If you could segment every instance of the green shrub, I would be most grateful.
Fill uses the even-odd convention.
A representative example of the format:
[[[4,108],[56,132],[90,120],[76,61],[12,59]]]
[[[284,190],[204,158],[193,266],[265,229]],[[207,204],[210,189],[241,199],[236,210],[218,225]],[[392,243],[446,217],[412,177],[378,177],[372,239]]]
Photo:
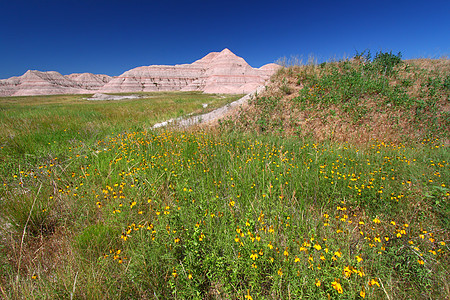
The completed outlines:
[[[392,75],[394,68],[398,65],[402,63],[401,56],[401,52],[400,52],[396,55],[391,53],[393,52],[391,50],[389,53],[385,52],[378,52],[373,60],[373,64],[377,67],[378,67],[379,71],[385,74],[386,75]]]

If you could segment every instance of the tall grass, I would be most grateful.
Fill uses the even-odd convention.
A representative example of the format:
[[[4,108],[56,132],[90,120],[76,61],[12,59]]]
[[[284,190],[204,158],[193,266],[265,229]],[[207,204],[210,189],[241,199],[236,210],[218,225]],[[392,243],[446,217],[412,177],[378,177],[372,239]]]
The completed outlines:
[[[13,298],[44,294],[50,297],[70,297],[77,277],[76,297],[137,298],[241,298],[245,296],[277,298],[302,297],[316,298],[331,297],[351,298],[360,297],[380,298],[387,294],[393,297],[438,297],[449,294],[444,288],[449,276],[444,266],[448,263],[448,183],[448,150],[433,140],[418,148],[376,141],[364,147],[341,144],[302,142],[296,139],[211,134],[204,132],[122,132],[99,141],[94,148],[73,147],[67,150],[70,160],[58,161],[42,167],[43,171],[28,170],[5,178],[4,193],[20,202],[23,197],[33,198],[40,187],[43,204],[31,215],[39,215],[41,211],[57,211],[55,230],[28,231],[29,248],[33,252],[33,239],[52,240],[61,225],[69,229],[72,241],[59,247],[71,251],[71,259],[63,255],[61,264],[51,266],[40,260],[23,260],[19,287],[13,283],[13,272],[4,272],[5,292]],[[12,212],[15,205],[2,203],[7,213],[2,217],[24,228]],[[53,203],[69,203],[64,209]],[[10,257],[13,270],[17,261]]]
[[[444,138],[430,137],[407,143],[367,138],[367,142],[356,143],[276,133],[269,126],[263,134],[218,129],[181,131],[151,130],[161,103],[151,109],[152,98],[126,102],[91,103],[67,95],[38,98],[2,98],[2,138],[0,184],[0,220],[2,225],[0,251],[0,293],[4,299],[186,299],[288,299],[292,298],[333,299],[426,298],[445,299],[450,296],[449,282],[450,176],[449,150]],[[201,94],[169,93],[161,101],[171,103],[170,108],[159,116],[171,117],[196,111],[206,101]],[[266,111],[267,119],[279,103],[268,97],[255,99]],[[233,98],[207,97],[218,104]],[[241,114],[242,120],[251,126],[250,114]],[[297,98],[299,91],[291,86],[292,93],[286,97]]]

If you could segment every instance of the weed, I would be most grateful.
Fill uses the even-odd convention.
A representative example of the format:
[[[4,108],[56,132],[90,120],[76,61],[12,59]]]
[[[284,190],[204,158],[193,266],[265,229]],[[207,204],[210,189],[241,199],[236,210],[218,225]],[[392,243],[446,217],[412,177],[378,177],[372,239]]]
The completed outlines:
[[[288,95],[292,93],[291,89],[288,86],[286,80],[286,79],[285,77],[282,81],[282,86],[281,84],[280,90],[284,93]]]

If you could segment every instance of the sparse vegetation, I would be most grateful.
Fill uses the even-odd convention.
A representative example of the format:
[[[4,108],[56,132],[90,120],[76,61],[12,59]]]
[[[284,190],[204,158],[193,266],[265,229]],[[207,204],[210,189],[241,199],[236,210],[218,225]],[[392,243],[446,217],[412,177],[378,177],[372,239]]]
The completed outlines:
[[[365,52],[352,60],[281,69],[263,95],[256,96],[237,119],[224,119],[216,129],[165,130],[153,131],[149,128],[158,118],[146,119],[149,114],[167,118],[201,109],[207,95],[178,93],[167,94],[168,111],[156,113],[162,103],[149,108],[149,99],[135,102],[74,103],[73,96],[6,98],[1,100],[0,120],[3,124],[0,157],[0,220],[5,229],[1,234],[0,257],[4,263],[0,269],[0,293],[4,299],[186,299],[287,299],[294,298],[331,299],[426,299],[447,299],[450,295],[449,281],[450,157],[448,145],[448,70],[444,61],[424,69],[418,62],[403,62],[400,54],[378,53],[373,60]],[[231,101],[212,97],[215,104]]]
[[[415,61],[401,62],[401,54],[377,53],[372,61],[370,53],[363,53],[350,60],[285,68],[280,70],[265,94],[254,99],[248,110],[242,111],[239,118],[234,120],[233,128],[238,127],[244,130],[290,135],[296,134],[302,137],[313,137],[320,140],[353,141],[368,141],[372,139],[404,141],[432,137],[441,137],[448,143],[450,125],[449,120],[450,107],[449,103],[450,91],[448,87],[450,63],[447,58],[426,66]]]

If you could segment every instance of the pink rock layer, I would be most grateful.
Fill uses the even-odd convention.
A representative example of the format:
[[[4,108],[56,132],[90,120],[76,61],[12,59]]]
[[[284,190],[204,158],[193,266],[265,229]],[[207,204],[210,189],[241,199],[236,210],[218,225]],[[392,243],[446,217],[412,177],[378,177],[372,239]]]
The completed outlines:
[[[17,77],[13,77],[4,80],[0,80],[0,96],[20,96],[41,95],[64,94],[86,94],[93,93],[111,80],[111,77],[106,75],[97,75],[88,73],[78,74],[73,74],[64,76],[55,71],[44,72],[33,70],[29,70],[24,75]]]
[[[54,71],[50,72],[28,71],[23,76],[0,80],[0,96],[44,95],[49,94],[89,94],[94,92],[107,93],[113,93],[163,91],[201,91],[208,93],[246,94],[251,92],[259,86],[263,85],[280,66],[275,64],[268,64],[258,68],[252,68],[244,59],[233,54],[230,50],[225,49],[220,52],[213,52],[190,64],[184,64],[171,66],[161,65],[143,66],[132,69],[115,78],[104,75],[96,75],[88,73],[68,75],[64,76]]]

